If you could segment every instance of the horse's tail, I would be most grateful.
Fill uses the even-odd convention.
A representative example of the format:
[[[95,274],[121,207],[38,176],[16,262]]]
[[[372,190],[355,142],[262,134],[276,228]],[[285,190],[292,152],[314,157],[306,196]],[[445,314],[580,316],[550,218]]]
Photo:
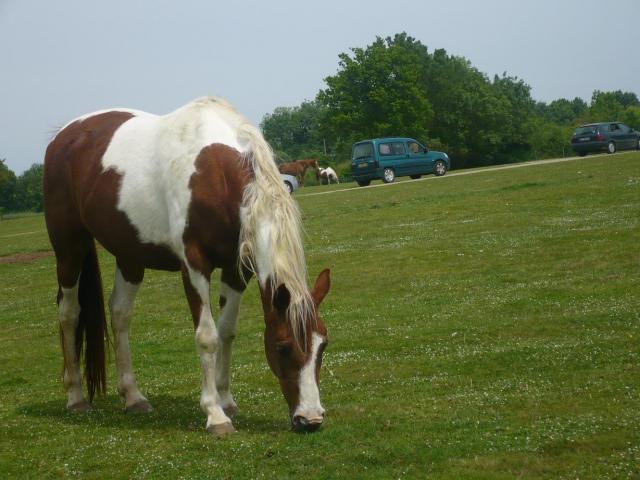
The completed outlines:
[[[84,258],[79,280],[78,298],[80,306],[79,320],[76,332],[76,348],[77,358],[80,359],[84,347],[85,378],[90,403],[92,401],[96,392],[102,394],[106,392],[106,344],[108,337],[107,325],[105,313],[102,284],[95,243],[92,239],[89,250]]]

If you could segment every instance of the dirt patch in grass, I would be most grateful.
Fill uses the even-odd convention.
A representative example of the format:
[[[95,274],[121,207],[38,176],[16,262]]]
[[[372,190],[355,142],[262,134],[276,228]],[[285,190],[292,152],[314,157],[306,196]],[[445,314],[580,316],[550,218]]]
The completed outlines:
[[[4,256],[0,257],[0,264],[10,264],[17,263],[34,261],[42,258],[49,257],[54,255],[54,251],[43,251],[45,252],[40,252],[20,253],[12,255]]]

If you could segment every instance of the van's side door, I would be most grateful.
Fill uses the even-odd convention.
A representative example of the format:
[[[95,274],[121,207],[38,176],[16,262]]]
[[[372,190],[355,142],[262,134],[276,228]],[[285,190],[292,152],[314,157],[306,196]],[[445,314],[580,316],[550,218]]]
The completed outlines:
[[[425,148],[421,144],[414,140],[407,140],[407,148],[409,159],[410,171],[406,174],[412,175],[427,174],[433,172],[433,160],[428,158],[428,154],[424,152]]]
[[[403,141],[383,141],[378,144],[378,153],[380,160],[380,168],[383,169],[389,167],[393,169],[396,176],[406,175],[409,168],[409,164],[406,152],[406,148]]]

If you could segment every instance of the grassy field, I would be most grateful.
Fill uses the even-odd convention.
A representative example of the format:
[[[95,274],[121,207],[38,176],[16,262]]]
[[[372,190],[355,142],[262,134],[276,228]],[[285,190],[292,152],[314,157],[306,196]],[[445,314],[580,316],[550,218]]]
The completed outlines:
[[[66,414],[56,319],[54,261],[52,257],[7,262],[6,257],[49,249],[41,216],[0,221],[0,348],[0,478],[454,478],[640,478],[640,153],[629,153],[519,168],[402,182],[381,188],[356,189],[324,195],[309,195],[353,186],[305,187],[296,195],[304,213],[308,266],[313,279],[324,266],[332,267],[332,289],[322,309],[331,339],[323,365],[321,391],[328,418],[319,434],[299,435],[289,431],[285,403],[262,353],[262,318],[255,281],[243,298],[239,332],[234,352],[233,388],[241,412],[235,423],[239,433],[217,440],[207,436],[198,403],[200,372],[187,305],[178,275],[149,271],[139,296],[132,329],[132,350],[139,383],[156,409],[147,416],[125,416],[115,390],[113,354],[111,360],[109,394],[96,400],[96,409],[85,417]],[[111,288],[114,262],[104,251],[100,252],[105,289]]]

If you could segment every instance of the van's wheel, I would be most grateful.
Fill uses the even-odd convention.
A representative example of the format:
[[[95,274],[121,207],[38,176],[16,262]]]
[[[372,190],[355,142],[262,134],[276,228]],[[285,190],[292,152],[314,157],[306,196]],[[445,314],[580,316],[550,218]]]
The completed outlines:
[[[370,180],[359,180],[361,181],[357,181],[357,182],[360,187],[364,187],[369,185],[370,184]]]
[[[421,175],[410,175],[410,178],[413,179],[420,179],[421,177]]]
[[[385,168],[383,172],[383,182],[386,183],[392,183],[395,179],[395,173],[393,169],[389,168]]]
[[[612,140],[608,145],[607,150],[609,154],[614,154],[616,151],[616,147],[614,142]]]
[[[447,170],[446,168],[446,164],[441,160],[437,160],[434,165],[434,172],[436,176],[444,176]]]
[[[639,150],[640,150],[640,139],[639,137],[636,148]]]

